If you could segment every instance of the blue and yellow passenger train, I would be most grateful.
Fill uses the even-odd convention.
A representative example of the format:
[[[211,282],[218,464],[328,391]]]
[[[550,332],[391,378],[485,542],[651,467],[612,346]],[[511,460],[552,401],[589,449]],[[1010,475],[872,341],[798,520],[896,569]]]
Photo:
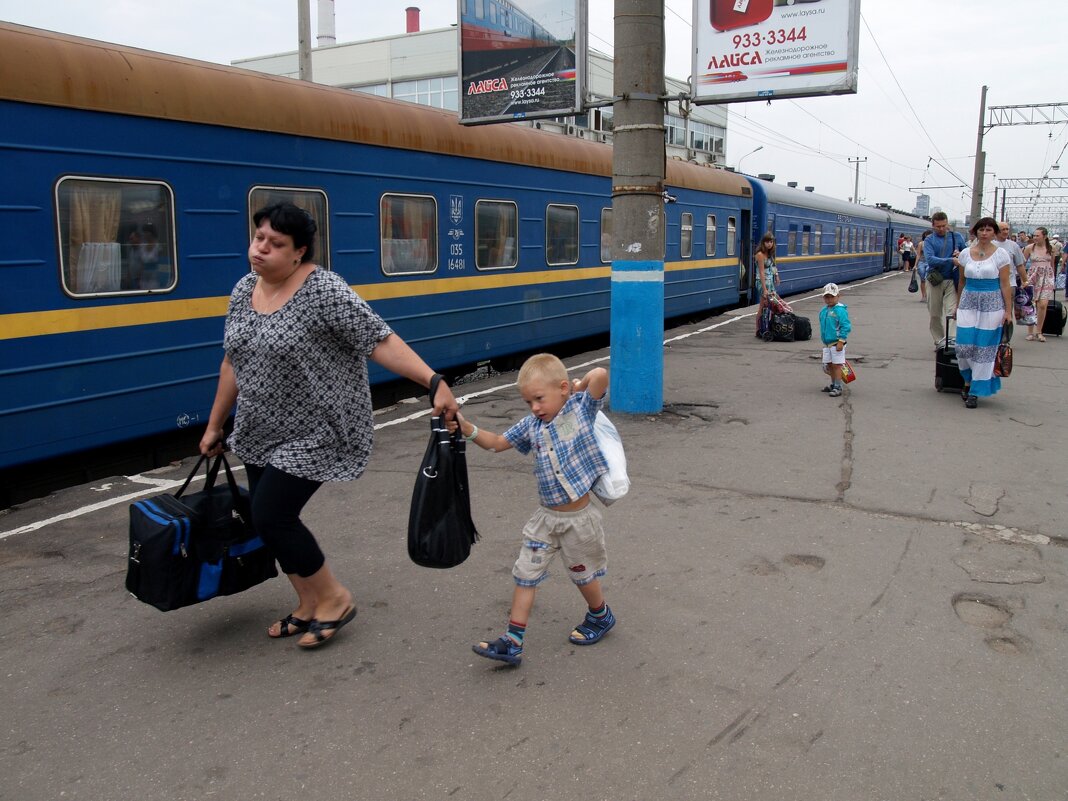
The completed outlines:
[[[317,218],[322,266],[340,273],[431,364],[441,371],[608,331],[610,319],[611,147],[512,124],[462,128],[451,113],[328,87],[0,23],[0,143],[5,167],[0,173],[0,219],[6,242],[0,273],[0,469],[204,423],[213,399],[228,292],[246,270],[252,211],[279,199],[295,202]],[[666,205],[665,315],[693,315],[752,301],[750,254],[766,223],[777,234],[784,289],[791,292],[877,273],[889,267],[887,213],[684,162],[668,163],[667,188],[677,202]],[[389,378],[375,367],[372,382]]]

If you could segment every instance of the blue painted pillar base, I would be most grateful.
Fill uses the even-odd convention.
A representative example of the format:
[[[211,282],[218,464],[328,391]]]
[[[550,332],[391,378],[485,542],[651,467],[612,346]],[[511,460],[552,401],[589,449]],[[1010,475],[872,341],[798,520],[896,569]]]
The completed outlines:
[[[660,413],[663,407],[664,261],[614,261],[612,266],[611,289],[610,356],[610,405],[612,410],[627,413]]]

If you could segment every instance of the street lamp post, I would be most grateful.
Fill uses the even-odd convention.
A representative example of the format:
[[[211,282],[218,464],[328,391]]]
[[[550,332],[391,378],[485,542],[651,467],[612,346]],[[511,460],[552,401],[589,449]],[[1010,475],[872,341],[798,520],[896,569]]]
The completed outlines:
[[[741,172],[741,166],[743,159],[764,148],[764,145],[759,145],[753,150],[747,153],[740,158],[738,162],[737,169],[738,172]]]

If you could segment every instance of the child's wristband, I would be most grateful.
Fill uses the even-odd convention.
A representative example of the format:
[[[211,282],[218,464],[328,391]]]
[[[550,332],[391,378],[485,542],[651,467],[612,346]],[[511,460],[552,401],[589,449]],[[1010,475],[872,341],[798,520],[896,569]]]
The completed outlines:
[[[479,433],[479,429],[478,426],[473,424],[472,431],[470,435],[465,436],[465,441],[474,441],[477,437]]]

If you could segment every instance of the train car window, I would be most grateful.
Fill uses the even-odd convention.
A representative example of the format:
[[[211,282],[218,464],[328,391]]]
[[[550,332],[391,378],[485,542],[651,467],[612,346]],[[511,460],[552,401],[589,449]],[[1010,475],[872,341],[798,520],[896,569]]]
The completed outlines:
[[[388,275],[398,275],[436,272],[438,263],[437,203],[434,197],[394,194],[384,194],[380,202],[380,238],[381,270]]]
[[[775,234],[774,221],[774,215],[769,215],[767,222],[766,233],[774,235]]]
[[[835,253],[839,253],[842,252],[842,228],[839,224],[835,229],[834,250]]]
[[[252,221],[254,213],[270,205],[284,202],[293,204],[306,211],[316,223],[317,229],[314,241],[314,254],[316,264],[326,269],[330,269],[330,257],[327,204],[326,194],[321,190],[301,188],[256,186],[250,189],[248,207],[250,240],[254,232]]]
[[[57,183],[55,197],[62,283],[65,293],[75,297],[123,294],[143,294],[174,290],[177,282],[177,269],[173,191],[163,182],[79,177],[62,177]]]
[[[786,255],[796,255],[797,241],[797,225],[789,225],[788,234]]]
[[[714,256],[716,252],[716,244],[717,231],[716,216],[711,214],[706,216],[706,228],[705,255],[708,257]]]
[[[485,18],[485,5],[484,7],[485,0],[473,0],[475,13],[476,18],[481,20]]]
[[[693,222],[693,217],[692,213],[681,213],[680,258],[690,258],[692,254]]]
[[[601,227],[600,240],[600,258],[603,263],[611,263],[612,259],[612,208],[602,208],[600,223]]]
[[[736,233],[737,231],[736,218],[732,216],[729,216],[727,222],[727,244],[726,242],[727,255],[731,256],[736,254]]]
[[[477,200],[475,211],[476,269],[499,269],[516,267],[518,262],[517,232],[518,220],[518,211],[516,203],[504,201]]]
[[[801,253],[803,255],[811,255],[811,226],[805,225],[802,230]]]
[[[546,211],[546,223],[545,246],[546,262],[550,265],[569,265],[578,263],[579,243],[579,211],[577,206],[566,206],[549,204]]]
[[[815,228],[814,237],[814,248],[816,254],[822,254],[822,224],[817,224]]]
[[[857,253],[859,244],[858,229],[856,226],[851,229],[851,246],[850,250]]]

